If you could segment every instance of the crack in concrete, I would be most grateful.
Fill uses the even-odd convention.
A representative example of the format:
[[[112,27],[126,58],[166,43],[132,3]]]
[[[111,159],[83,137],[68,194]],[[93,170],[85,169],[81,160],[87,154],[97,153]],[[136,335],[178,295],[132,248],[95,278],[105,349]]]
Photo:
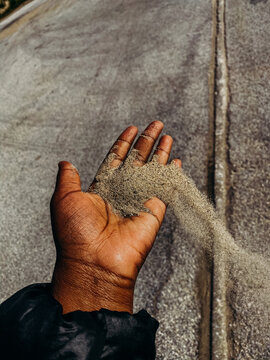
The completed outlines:
[[[212,61],[215,67],[213,71],[214,76],[213,83],[213,122],[214,134],[213,132],[214,142],[213,150],[214,164],[214,186],[213,191],[216,208],[222,220],[227,223],[226,216],[227,202],[228,196],[227,189],[228,169],[227,158],[228,160],[227,149],[228,115],[229,99],[228,69],[227,60],[225,18],[226,0],[212,0],[213,18],[213,34],[214,40],[213,55],[216,61]],[[215,360],[228,359],[229,353],[229,349],[227,335],[228,310],[226,302],[226,277],[225,266],[226,260],[222,252],[215,243],[213,251],[214,255],[212,272],[211,311],[210,319],[211,323],[210,337],[211,335],[210,345],[211,359]]]

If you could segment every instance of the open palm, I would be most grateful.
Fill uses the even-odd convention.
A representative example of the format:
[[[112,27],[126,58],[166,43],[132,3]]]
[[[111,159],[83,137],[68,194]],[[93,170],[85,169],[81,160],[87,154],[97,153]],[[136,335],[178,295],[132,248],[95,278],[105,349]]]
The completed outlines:
[[[92,271],[106,282],[111,282],[114,286],[133,290],[138,273],[144,261],[152,246],[165,214],[166,206],[159,198],[152,198],[144,204],[153,214],[142,212],[137,216],[124,218],[117,215],[113,212],[111,206],[98,195],[90,192],[85,193],[81,191],[80,178],[78,172],[72,164],[64,161],[59,164],[59,171],[55,190],[51,203],[51,212],[53,232],[59,260],[76,264]],[[163,128],[163,123],[156,121],[150,124],[139,138],[133,148],[139,151],[134,165],[142,166],[146,163],[154,145]],[[131,125],[118,138],[109,153],[114,152],[117,157],[110,163],[111,167],[118,167],[125,159],[137,134],[137,128]],[[160,140],[155,152],[161,164],[167,164],[173,141],[170,136],[164,135]],[[174,160],[176,165],[181,166],[181,160]],[[94,180],[91,187],[96,185]]]

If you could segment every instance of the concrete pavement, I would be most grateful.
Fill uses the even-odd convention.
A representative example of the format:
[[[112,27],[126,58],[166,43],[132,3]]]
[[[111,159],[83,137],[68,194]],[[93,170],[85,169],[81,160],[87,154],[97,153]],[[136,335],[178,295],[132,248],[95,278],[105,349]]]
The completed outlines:
[[[214,165],[218,155],[214,146],[216,117],[218,104],[215,100],[216,49],[214,21],[217,17],[210,2],[198,1],[97,1],[48,0],[17,18],[0,32],[0,83],[0,131],[1,165],[0,259],[1,267],[0,282],[1,300],[5,299],[21,287],[34,282],[50,281],[55,259],[55,252],[50,228],[49,203],[54,184],[58,160],[69,160],[79,169],[84,190],[90,182],[113,141],[126,126],[134,123],[141,131],[151,120],[158,119],[165,123],[164,132],[174,137],[172,156],[182,158],[184,168],[202,191],[213,197],[215,193]],[[268,243],[269,205],[269,124],[269,66],[267,62],[269,35],[267,25],[268,2],[246,2],[229,0],[226,4],[226,45],[229,75],[230,100],[226,126],[225,162],[228,168],[225,197],[228,226],[239,243],[248,249],[269,256],[270,248]],[[160,321],[157,342],[158,359],[209,359],[211,350],[211,303],[214,297],[211,281],[213,270],[207,263],[203,253],[183,231],[169,209],[164,223],[154,246],[139,276],[135,296],[135,311],[144,307]],[[250,350],[246,345],[246,337],[241,337],[243,314],[234,307],[233,342],[228,344],[229,351],[237,359],[247,359]],[[266,347],[254,350],[255,355],[266,360],[268,342]],[[240,351],[242,345],[246,352]]]

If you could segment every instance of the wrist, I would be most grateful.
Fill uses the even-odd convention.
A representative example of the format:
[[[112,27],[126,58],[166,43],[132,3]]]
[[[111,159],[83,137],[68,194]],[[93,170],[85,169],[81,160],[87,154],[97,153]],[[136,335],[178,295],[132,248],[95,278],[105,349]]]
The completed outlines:
[[[113,311],[117,311],[133,313],[133,305],[134,283],[130,280],[121,278],[107,270],[92,264],[85,264],[69,259],[57,260],[54,271],[52,281],[52,296],[63,306],[63,313],[79,310],[84,311],[95,311],[104,308]]]

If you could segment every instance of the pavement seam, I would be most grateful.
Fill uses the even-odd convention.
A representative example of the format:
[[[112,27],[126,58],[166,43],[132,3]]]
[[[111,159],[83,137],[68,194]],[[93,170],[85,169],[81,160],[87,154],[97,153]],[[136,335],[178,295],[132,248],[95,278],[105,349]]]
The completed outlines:
[[[215,207],[215,136],[216,98],[215,94],[216,92],[216,83],[217,61],[216,51],[217,45],[217,0],[212,0],[212,14],[211,47],[211,53],[208,77],[208,111],[209,115],[208,128],[208,144],[207,167],[207,177],[206,181],[207,187],[207,196]],[[208,262],[209,270],[209,275],[204,270],[204,277],[201,276],[199,288],[201,292],[200,296],[202,304],[201,313],[200,331],[199,348],[199,360],[212,360],[212,326],[213,304],[213,260],[209,258]],[[206,288],[206,281],[202,287],[202,281],[206,276],[208,285]],[[206,296],[202,296],[204,290]]]
[[[228,194],[227,190],[228,168],[227,140],[228,122],[229,94],[229,84],[227,59],[225,18],[226,0],[213,0],[213,11],[216,17],[214,24],[216,37],[215,42],[215,61],[214,102],[214,193],[216,209],[224,223],[226,224],[226,213]],[[213,257],[211,313],[211,342],[210,347],[212,360],[228,359],[229,353],[229,349],[227,336],[228,308],[226,302],[226,272],[225,270],[226,260],[225,256],[217,244],[214,244]]]

